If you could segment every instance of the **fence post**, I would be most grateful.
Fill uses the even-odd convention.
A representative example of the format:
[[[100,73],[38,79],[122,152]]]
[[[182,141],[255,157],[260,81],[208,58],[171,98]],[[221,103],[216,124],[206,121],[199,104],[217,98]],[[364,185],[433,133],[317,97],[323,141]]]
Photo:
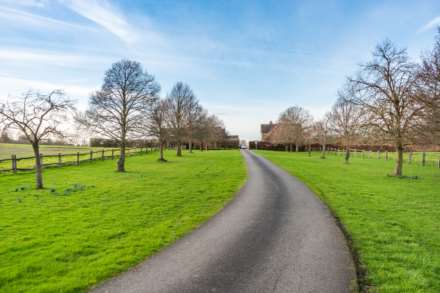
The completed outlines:
[[[377,153],[377,159],[380,159],[380,150],[378,150]]]
[[[88,160],[92,161],[93,159],[93,152],[91,149],[90,154],[90,159]]]
[[[62,164],[62,154],[60,153],[58,153],[58,165],[61,166]]]
[[[385,155],[385,159],[388,160],[388,151],[386,151]]]
[[[16,173],[17,171],[17,162],[16,155],[12,155],[11,159],[12,161],[11,160],[12,164],[12,169],[13,173]]]
[[[101,159],[104,160],[104,150],[102,150],[102,152]]]
[[[412,150],[409,154],[409,164],[413,163],[412,162],[412,159],[413,155]]]
[[[76,163],[79,167],[80,163],[80,154],[81,153],[77,152],[76,157]]]
[[[423,152],[422,155],[422,166],[425,166],[426,164],[426,152]]]
[[[112,149],[112,156],[111,154],[112,159],[113,161],[115,157],[114,154],[114,149]]]

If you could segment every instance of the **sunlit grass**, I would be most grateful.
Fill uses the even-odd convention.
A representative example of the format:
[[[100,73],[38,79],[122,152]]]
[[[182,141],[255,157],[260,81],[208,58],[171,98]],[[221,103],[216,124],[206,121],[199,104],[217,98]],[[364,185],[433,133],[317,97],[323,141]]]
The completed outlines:
[[[166,153],[169,163],[157,163],[157,153],[127,158],[127,173],[115,173],[115,161],[110,161],[87,163],[79,167],[69,167],[44,170],[46,189],[42,191],[32,190],[34,174],[30,173],[0,175],[0,292],[78,292],[136,264],[195,228],[225,205],[244,182],[246,174],[244,163],[238,151],[210,151],[191,154],[185,153],[183,158],[178,158],[171,152]]]

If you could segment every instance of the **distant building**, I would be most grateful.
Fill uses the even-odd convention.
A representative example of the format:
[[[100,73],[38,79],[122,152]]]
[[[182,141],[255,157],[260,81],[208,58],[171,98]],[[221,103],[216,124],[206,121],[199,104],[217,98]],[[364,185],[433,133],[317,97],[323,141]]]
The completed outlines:
[[[278,125],[276,124],[271,121],[267,124],[261,124],[260,130],[261,132],[261,141],[268,141],[269,139],[270,132]]]
[[[240,143],[239,136],[237,135],[226,135],[225,139],[223,143],[223,147],[228,148],[238,148],[239,146],[239,141]]]

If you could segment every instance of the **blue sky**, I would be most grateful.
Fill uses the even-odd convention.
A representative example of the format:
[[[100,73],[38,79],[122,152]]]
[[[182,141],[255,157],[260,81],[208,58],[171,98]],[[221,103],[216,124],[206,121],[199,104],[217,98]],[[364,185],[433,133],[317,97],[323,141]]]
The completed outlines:
[[[202,0],[194,1],[149,0],[139,1],[104,0],[0,0],[0,99],[6,99],[29,89],[48,90],[61,87],[73,98],[77,99],[79,109],[86,109],[89,94],[101,85],[104,72],[113,62],[123,58],[137,59],[162,84],[162,95],[165,96],[177,80],[189,83],[205,107],[222,118],[230,132],[247,139],[257,139],[259,135],[259,124],[276,119],[281,111],[289,106],[300,105],[308,109],[318,118],[330,108],[346,76],[355,72],[358,64],[369,60],[372,50],[377,43],[389,38],[401,47],[407,47],[411,57],[417,61],[422,51],[430,49],[440,20],[440,0],[398,1],[249,1],[245,0],[217,1]]]

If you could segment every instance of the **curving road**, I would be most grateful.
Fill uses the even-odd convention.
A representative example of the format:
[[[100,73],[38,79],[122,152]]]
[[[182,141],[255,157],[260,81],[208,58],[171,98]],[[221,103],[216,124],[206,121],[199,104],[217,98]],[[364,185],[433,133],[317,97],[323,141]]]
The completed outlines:
[[[333,292],[337,293],[352,292],[356,287],[356,277],[354,265],[345,238],[327,209],[305,185],[267,160],[247,151],[241,151],[248,165],[248,181],[234,200],[218,214],[195,231],[133,269],[94,288],[91,292],[168,292],[178,293],[195,292],[241,292]]]

